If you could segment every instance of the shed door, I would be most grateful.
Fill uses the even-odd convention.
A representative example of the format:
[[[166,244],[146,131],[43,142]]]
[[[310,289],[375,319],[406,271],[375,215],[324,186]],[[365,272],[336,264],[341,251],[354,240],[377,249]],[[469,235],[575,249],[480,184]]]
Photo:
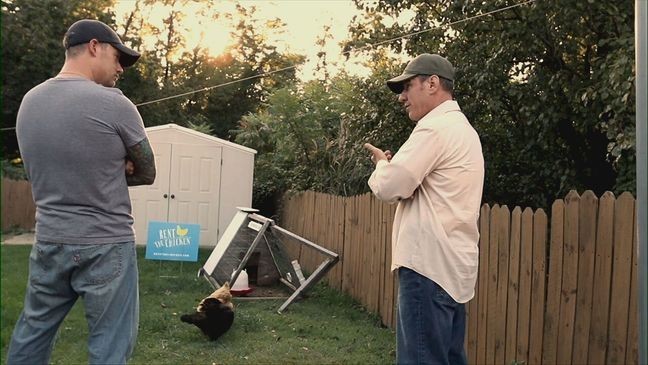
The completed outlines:
[[[172,145],[168,143],[151,143],[155,158],[156,168],[156,179],[152,185],[144,185],[129,188],[129,191],[134,219],[134,226],[136,234],[136,242],[139,244],[147,244],[148,221],[167,221],[168,217],[168,199],[164,197],[165,193],[168,197],[169,187],[169,174],[171,170],[171,163]]]
[[[156,167],[156,178],[153,185],[147,186],[130,187],[130,195],[138,244],[147,244],[148,221],[166,221],[184,223],[201,224],[200,245],[216,245],[218,236],[221,162],[222,148],[213,146],[202,146],[162,143],[151,143],[155,153]]]
[[[200,239],[202,245],[216,245],[218,237],[218,230],[221,172],[221,161],[222,147],[199,145],[188,145],[174,144],[171,162],[171,171],[169,189],[170,195],[168,213],[168,220],[174,222],[191,223],[200,224],[201,228]]]

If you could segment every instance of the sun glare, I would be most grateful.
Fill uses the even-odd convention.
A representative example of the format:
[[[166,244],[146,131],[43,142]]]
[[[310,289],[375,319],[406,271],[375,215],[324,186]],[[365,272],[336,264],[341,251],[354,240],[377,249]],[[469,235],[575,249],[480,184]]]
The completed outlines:
[[[208,54],[213,57],[221,56],[233,42],[229,33],[229,30],[217,23],[205,24],[198,22],[191,29],[200,29],[197,31],[190,32],[186,35],[188,48],[194,48],[196,45],[206,49]]]
[[[282,32],[274,34],[264,34],[268,42],[277,48],[278,52],[288,52],[306,56],[306,62],[298,69],[299,77],[303,80],[313,79],[318,61],[318,52],[326,52],[328,68],[334,74],[342,70],[358,75],[367,74],[368,69],[361,65],[364,56],[355,57],[353,54],[350,62],[344,58],[339,43],[348,37],[348,26],[353,16],[359,13],[352,1],[313,0],[267,1],[238,1],[241,6],[255,7],[256,11],[254,15],[260,22],[271,21],[277,18],[286,25]],[[236,8],[237,2],[232,1],[219,1],[212,3],[212,14],[205,14],[200,10],[205,8],[205,3],[197,2],[189,2],[181,8],[176,7],[175,11],[181,11],[183,16],[180,22],[175,25],[184,37],[185,45],[173,56],[179,58],[183,52],[190,52],[197,46],[206,50],[211,57],[220,57],[236,42],[232,34],[238,21]],[[173,8],[160,2],[146,7],[142,16],[149,23],[159,29],[167,29],[162,20],[168,17]],[[134,9],[136,2],[132,0],[118,0],[115,8],[118,24],[123,24],[129,13]],[[152,34],[142,34],[144,46],[150,49],[160,37]],[[323,49],[315,43],[324,35],[324,27],[329,27],[328,32],[332,39],[328,39],[326,45]],[[226,19],[225,14],[231,14],[231,18]],[[214,19],[215,14],[221,15]]]
[[[179,31],[184,38],[185,45],[180,52],[191,50],[198,46],[198,47],[206,49],[209,55],[215,57],[222,55],[233,42],[230,33],[230,29],[226,24],[212,19],[207,15],[200,15],[200,4],[192,2],[186,5],[181,9],[176,9],[176,11],[181,11],[183,15],[181,22],[177,25],[180,29]],[[160,29],[164,29],[163,20],[168,17],[173,8],[162,3],[157,3],[151,7],[147,7],[142,16],[150,23],[154,26]],[[133,9],[135,5],[135,1],[131,0],[122,0],[117,2],[115,9],[118,20],[126,17]],[[152,34],[143,34],[145,43],[145,47],[155,43],[155,36]],[[217,11],[233,11],[233,9],[222,5],[231,5],[233,4],[224,2],[218,4]]]

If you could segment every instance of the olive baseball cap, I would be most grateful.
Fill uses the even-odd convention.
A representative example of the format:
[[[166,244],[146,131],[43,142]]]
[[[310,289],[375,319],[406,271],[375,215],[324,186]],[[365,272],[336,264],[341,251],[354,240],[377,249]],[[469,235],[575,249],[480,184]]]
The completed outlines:
[[[85,19],[76,22],[70,26],[65,35],[63,40],[63,44],[66,49],[80,44],[87,43],[94,39],[100,42],[110,44],[120,52],[120,56],[119,61],[122,67],[128,67],[133,65],[140,57],[140,53],[125,46],[115,31],[103,22],[97,20]]]
[[[424,53],[416,57],[409,62],[401,75],[395,77],[387,81],[387,85],[392,92],[399,94],[403,91],[403,83],[408,80],[418,75],[436,75],[454,82],[455,73],[454,68],[450,62],[445,58],[437,54]]]

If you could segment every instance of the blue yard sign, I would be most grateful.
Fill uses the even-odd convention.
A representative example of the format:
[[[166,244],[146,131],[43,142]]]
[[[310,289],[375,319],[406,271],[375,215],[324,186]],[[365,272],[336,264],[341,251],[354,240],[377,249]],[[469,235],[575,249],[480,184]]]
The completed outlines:
[[[145,259],[179,261],[197,261],[199,243],[200,225],[157,221],[150,221],[148,227],[148,235]]]

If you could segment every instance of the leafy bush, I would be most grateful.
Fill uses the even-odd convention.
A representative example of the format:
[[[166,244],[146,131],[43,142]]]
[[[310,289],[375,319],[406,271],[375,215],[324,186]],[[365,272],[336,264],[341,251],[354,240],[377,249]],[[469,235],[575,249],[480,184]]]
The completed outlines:
[[[8,178],[14,180],[27,180],[26,174],[24,168],[22,161],[19,157],[14,159],[10,160],[3,159],[0,163],[2,167],[1,170],[1,174],[2,178]]]

